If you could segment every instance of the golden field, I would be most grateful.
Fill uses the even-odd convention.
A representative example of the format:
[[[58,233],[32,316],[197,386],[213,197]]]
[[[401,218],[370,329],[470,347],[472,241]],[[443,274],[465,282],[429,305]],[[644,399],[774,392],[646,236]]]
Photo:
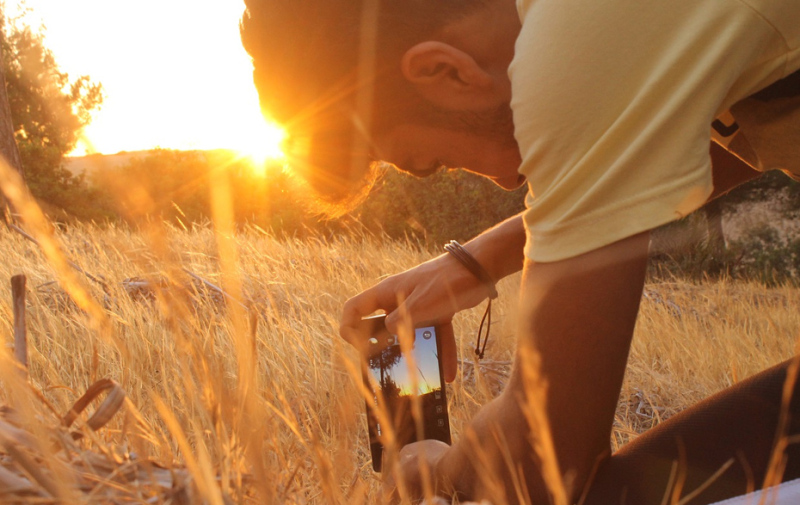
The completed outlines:
[[[216,180],[211,196],[215,224],[178,228],[152,218],[154,200],[131,184],[119,196],[139,227],[75,225],[59,232],[52,229],[15,174],[0,166],[0,186],[20,214],[22,228],[0,231],[0,280],[5,286],[14,274],[27,276],[27,372],[14,361],[14,321],[10,290],[2,298],[0,324],[4,337],[0,358],[0,503],[156,503],[359,504],[380,502],[380,479],[371,471],[358,357],[337,335],[339,312],[346,299],[386,276],[417,265],[434,254],[417,245],[362,235],[282,240],[256,227],[235,228],[225,179]],[[615,448],[703,397],[793,355],[800,333],[800,290],[736,282],[691,283],[674,279],[647,283],[612,438]],[[483,306],[458,315],[454,322],[459,344],[460,372],[448,391],[452,436],[461,436],[474,413],[501,391],[514,353],[517,275],[501,281],[486,359],[475,365],[472,348]],[[66,415],[83,393],[103,385],[111,387],[79,415]]]
[[[108,377],[118,382],[128,395],[125,405],[108,425],[96,432],[79,427],[85,438],[66,449],[42,444],[36,457],[50,486],[77,503],[105,503],[112,494],[119,503],[179,503],[177,490],[171,495],[147,486],[146,478],[126,482],[124,471],[76,484],[59,462],[75,466],[91,452],[115,461],[118,469],[152,462],[184,472],[171,485],[206,503],[373,503],[379,495],[379,480],[370,469],[363,400],[354,377],[355,353],[337,338],[339,310],[346,299],[387,275],[413,266],[432,255],[414,245],[366,237],[300,240],[278,239],[254,227],[227,234],[214,232],[211,226],[182,230],[155,223],[136,233],[122,228],[73,227],[56,235],[66,258],[105,283],[105,287],[79,276],[70,284],[37,245],[10,230],[0,234],[4,286],[12,275],[24,272],[29,282],[27,309],[31,389],[26,389],[11,364],[13,339],[10,293],[2,298],[3,351],[0,402],[28,416],[23,427],[32,433],[49,433],[78,397],[97,379]],[[800,290],[788,288],[769,289],[753,284],[726,282],[691,284],[676,280],[647,284],[615,427],[614,442],[618,445],[705,396],[792,355],[800,332]],[[462,362],[457,380],[449,389],[452,432],[457,438],[472,415],[499,391],[514,351],[513,318],[518,276],[502,281],[485,365],[474,367],[471,347],[483,307],[456,316]],[[159,281],[155,291],[132,296],[122,282],[133,277]],[[92,298],[80,310],[54,281],[59,279],[73,293],[87,292]],[[223,288],[227,293],[250,306],[249,311],[192,278],[187,271]],[[54,501],[35,478],[22,472],[39,492],[29,503]],[[5,453],[0,462],[14,470],[14,458]]]

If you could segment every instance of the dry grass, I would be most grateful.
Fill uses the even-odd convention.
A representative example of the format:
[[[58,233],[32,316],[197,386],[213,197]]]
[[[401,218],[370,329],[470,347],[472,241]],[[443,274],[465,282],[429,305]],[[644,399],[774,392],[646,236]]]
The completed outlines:
[[[181,230],[150,223],[138,234],[122,228],[73,227],[57,237],[63,253],[82,268],[105,281],[105,287],[66,277],[57,259],[11,231],[0,234],[0,249],[4,253],[0,280],[24,272],[29,284],[28,315],[31,389],[24,386],[11,363],[12,311],[8,295],[0,305],[0,330],[8,337],[0,353],[0,404],[12,405],[24,428],[40,440],[30,455],[49,488],[28,471],[20,473],[36,490],[14,496],[0,493],[0,502],[51,503],[60,498],[69,503],[295,503],[354,504],[375,502],[380,484],[370,469],[363,404],[352,373],[355,354],[337,338],[339,310],[346,299],[386,275],[409,268],[430,257],[414,245],[363,237],[308,240],[279,240],[254,228],[233,233],[224,226]],[[705,396],[793,355],[800,332],[800,290],[787,288],[767,289],[754,284],[714,283],[698,285],[678,281],[647,286],[613,436],[617,446]],[[458,379],[449,389],[452,430],[457,438],[475,412],[501,390],[515,346],[512,323],[518,276],[502,281],[485,365],[478,368],[471,362],[473,338],[481,315],[481,307],[460,315],[455,322],[462,360]],[[58,419],[95,380],[106,377],[115,379],[129,395],[122,413],[98,433],[78,427],[84,438],[76,442],[57,429]],[[134,276],[159,280],[161,287],[151,296],[130,296],[123,288],[123,280]],[[250,312],[210,291],[198,289],[186,270],[221,286],[251,307]],[[0,467],[19,468],[6,433],[0,430]],[[148,460],[173,470],[166,490],[151,481],[166,475]],[[83,472],[77,480],[64,467],[80,463]],[[146,470],[127,473],[119,468]]]
[[[345,362],[355,356],[336,338],[339,308],[348,297],[390,273],[411,267],[429,256],[410,244],[384,243],[374,239],[280,241],[252,229],[237,235],[238,269],[245,297],[253,300],[258,322],[255,343],[254,393],[244,392],[235,326],[220,299],[176,287],[190,278],[177,275],[174,286],[152,300],[131,298],[122,288],[122,280],[132,276],[167,276],[176,263],[214,282],[221,282],[215,234],[208,228],[164,231],[167,244],[152,246],[143,235],[112,227],[103,230],[77,227],[60,236],[65,250],[81,267],[106,280],[108,328],[100,331],[86,313],[63,301],[61,291],[48,284],[56,276],[37,248],[14,233],[3,233],[0,248],[5,252],[2,279],[21,272],[28,276],[31,294],[28,305],[31,383],[62,414],[96,378],[114,377],[128,393],[129,405],[139,411],[141,423],[126,414],[84,442],[84,448],[102,452],[112,447],[125,458],[153,459],[163,464],[184,466],[189,459],[207,459],[208,473],[225,479],[219,489],[236,502],[315,503],[359,503],[377,495],[377,482],[370,472],[361,400]],[[739,284],[694,285],[679,282],[648,285],[617,418],[615,438],[618,444],[711,393],[791,355],[800,330],[800,291]],[[495,363],[479,374],[466,362],[451,392],[452,425],[456,437],[479,407],[499,391],[515,346],[510,322],[517,278],[504,280],[487,355]],[[478,308],[457,318],[457,334],[462,335],[460,355],[470,362],[472,338],[482,312]],[[7,296],[1,308],[4,335],[12,335],[10,303]],[[3,404],[16,401],[4,383]],[[165,265],[152,251],[162,249],[171,263]],[[90,288],[97,300],[105,296],[97,286]]]

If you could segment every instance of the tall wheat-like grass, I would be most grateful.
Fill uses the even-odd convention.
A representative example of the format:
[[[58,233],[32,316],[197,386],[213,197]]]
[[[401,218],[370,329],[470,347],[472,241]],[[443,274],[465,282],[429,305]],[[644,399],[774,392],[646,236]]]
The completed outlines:
[[[380,496],[380,481],[370,470],[363,396],[358,387],[356,353],[337,337],[339,311],[346,299],[387,276],[427,260],[432,254],[412,244],[365,236],[282,240],[255,228],[234,229],[224,192],[215,199],[215,224],[183,230],[142,218],[139,232],[124,227],[76,225],[54,237],[32,211],[24,211],[26,227],[46,246],[44,250],[11,231],[0,232],[0,281],[22,272],[29,278],[28,321],[31,388],[27,388],[11,363],[12,311],[8,295],[0,303],[0,329],[6,337],[0,356],[0,403],[11,405],[27,419],[26,427],[43,441],[55,418],[45,406],[62,415],[91,383],[102,377],[114,378],[128,392],[125,408],[108,426],[80,441],[87,450],[114,455],[122,461],[151,459],[163,465],[186,468],[202,501],[213,504],[238,503],[358,504],[375,502]],[[800,332],[800,290],[788,288],[767,289],[754,284],[726,283],[691,284],[678,280],[647,285],[612,439],[616,447],[705,396],[793,355]],[[480,307],[457,316],[455,323],[461,361],[458,377],[448,390],[452,432],[458,439],[477,410],[500,392],[515,350],[513,313],[519,276],[502,281],[485,365],[475,366],[471,344],[482,312]],[[86,495],[76,496],[69,472],[45,461],[42,465],[56,496],[67,502],[92,502]],[[148,278],[160,287],[150,294],[131,296],[123,287],[123,280],[133,277]],[[65,257],[104,282],[105,287],[86,281],[65,265]],[[200,287],[187,271],[222,287],[234,300]],[[139,502],[164,502],[142,491]],[[147,209],[147,195],[138,195],[138,208]]]

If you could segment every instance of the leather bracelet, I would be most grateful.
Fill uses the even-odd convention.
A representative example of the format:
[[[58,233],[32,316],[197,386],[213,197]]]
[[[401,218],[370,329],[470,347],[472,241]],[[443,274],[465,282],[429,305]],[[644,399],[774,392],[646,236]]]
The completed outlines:
[[[454,257],[478,279],[489,288],[490,293],[488,302],[478,330],[476,346],[474,352],[478,359],[483,359],[491,327],[491,310],[492,300],[498,297],[495,283],[489,274],[465,248],[455,240],[452,240],[443,247],[448,253]],[[483,332],[484,327],[487,329],[484,337]],[[483,336],[483,345],[480,344]]]
[[[491,300],[497,298],[498,294],[495,283],[487,272],[478,262],[461,244],[454,240],[452,240],[444,246],[445,250],[454,257],[474,275],[479,280],[486,285],[490,292],[489,297]]]

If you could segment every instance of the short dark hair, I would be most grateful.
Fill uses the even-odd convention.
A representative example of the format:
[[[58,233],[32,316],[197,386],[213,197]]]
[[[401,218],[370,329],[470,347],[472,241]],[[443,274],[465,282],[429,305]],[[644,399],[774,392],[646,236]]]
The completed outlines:
[[[368,6],[377,7],[376,64],[373,86],[374,98],[372,112],[373,121],[367,135],[387,130],[394,124],[411,121],[414,113],[408,106],[409,100],[420,100],[401,74],[399,61],[407,49],[433,35],[449,22],[468,14],[489,0],[245,0],[246,8],[240,27],[243,45],[253,60],[255,85],[259,94],[262,112],[285,127],[293,138],[304,144],[308,154],[295,168],[309,183],[323,201],[334,205],[345,204],[374,177],[368,152],[353,152],[354,138],[358,133],[352,122],[357,92],[365,83],[358,83],[358,72],[362,13]],[[354,157],[364,161],[353,163]]]

